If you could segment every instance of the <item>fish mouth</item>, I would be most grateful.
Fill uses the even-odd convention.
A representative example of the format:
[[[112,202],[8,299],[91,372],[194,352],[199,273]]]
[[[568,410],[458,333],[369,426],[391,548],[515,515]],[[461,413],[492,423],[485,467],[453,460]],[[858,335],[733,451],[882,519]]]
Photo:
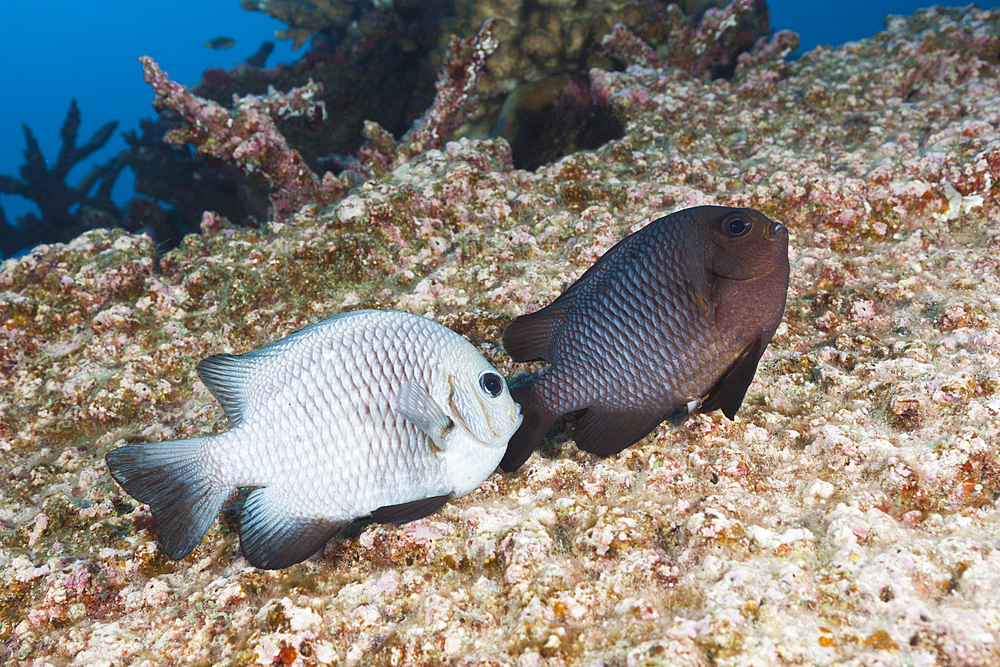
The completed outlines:
[[[787,229],[778,222],[772,222],[766,231],[766,235],[769,240],[774,240],[781,231]]]

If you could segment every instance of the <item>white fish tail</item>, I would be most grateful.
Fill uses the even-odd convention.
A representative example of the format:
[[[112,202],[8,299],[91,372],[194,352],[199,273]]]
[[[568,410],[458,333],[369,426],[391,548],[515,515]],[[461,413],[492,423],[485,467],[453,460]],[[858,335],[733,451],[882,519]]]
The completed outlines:
[[[164,553],[171,559],[182,559],[195,548],[214,521],[231,489],[217,483],[204,469],[201,454],[211,437],[156,443],[127,445],[111,451],[105,458],[112,476],[124,490],[139,501],[150,505],[156,524],[158,540]]]

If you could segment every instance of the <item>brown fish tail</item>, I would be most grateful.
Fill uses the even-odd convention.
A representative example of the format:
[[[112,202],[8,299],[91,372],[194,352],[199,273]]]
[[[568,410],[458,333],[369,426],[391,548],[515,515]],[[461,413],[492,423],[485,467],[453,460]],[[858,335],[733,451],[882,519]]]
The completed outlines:
[[[520,405],[523,418],[522,424],[509,441],[506,452],[500,463],[500,468],[506,472],[513,472],[522,466],[536,448],[555,420],[555,415],[551,414],[541,406],[534,389],[536,383],[533,381],[526,384],[511,388],[510,392],[514,401]]]
[[[156,525],[157,534],[162,550],[169,558],[177,560],[184,558],[196,547],[219,513],[231,489],[217,485],[201,466],[200,455],[208,438],[197,438],[187,440],[127,445],[111,451],[106,456],[106,462],[113,478],[130,495],[141,502],[150,505]]]

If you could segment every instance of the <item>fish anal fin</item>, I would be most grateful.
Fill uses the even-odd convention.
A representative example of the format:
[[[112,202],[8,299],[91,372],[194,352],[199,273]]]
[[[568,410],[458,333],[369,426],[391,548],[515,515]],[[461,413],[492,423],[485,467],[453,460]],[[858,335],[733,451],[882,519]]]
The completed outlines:
[[[375,510],[370,514],[373,522],[385,524],[400,524],[421,519],[436,512],[449,501],[453,498],[453,494],[449,493],[394,505],[385,506]]]
[[[272,487],[254,490],[246,500],[242,512],[240,530],[240,548],[247,561],[255,567],[263,569],[281,569],[303,561],[321,550],[328,541],[339,535],[352,524],[350,520],[337,521],[324,518],[297,516],[285,510],[276,491]]]
[[[706,395],[701,405],[694,411],[700,413],[708,413],[720,408],[727,418],[734,419],[737,412],[741,406],[747,390],[753,379],[756,372],[757,365],[766,345],[760,336],[744,348],[730,366],[720,377]]]
[[[575,431],[574,438],[579,449],[604,457],[613,455],[644,439],[668,416],[662,409],[643,413],[614,411],[601,406],[591,406],[585,413]]]
[[[549,348],[553,334],[561,322],[566,311],[567,301],[558,300],[535,312],[518,317],[506,327],[502,335],[504,349],[515,363],[539,360],[549,361],[551,356]]]

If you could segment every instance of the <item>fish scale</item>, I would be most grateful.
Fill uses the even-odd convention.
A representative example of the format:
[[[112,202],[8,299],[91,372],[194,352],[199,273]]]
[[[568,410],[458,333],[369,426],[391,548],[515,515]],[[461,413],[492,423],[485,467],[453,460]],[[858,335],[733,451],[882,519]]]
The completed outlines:
[[[679,211],[652,222],[612,247],[556,300],[541,310],[516,318],[503,333],[503,344],[514,361],[545,361],[551,364],[539,377],[511,390],[525,418],[510,444],[500,466],[511,472],[523,464],[559,415],[585,410],[574,435],[578,448],[607,457],[639,441],[666,418],[679,413],[709,412],[721,408],[728,418],[733,418],[755,373],[758,362],[782,318],[788,286],[788,230],[754,210],[707,206]]]
[[[503,380],[476,349],[459,335],[427,319],[399,312],[360,311],[328,319],[244,356],[216,355],[198,364],[199,375],[223,406],[233,428],[218,436],[144,445],[130,445],[108,452],[107,461],[113,476],[128,493],[151,506],[162,548],[172,558],[182,558],[197,545],[233,488],[255,487],[245,502],[240,527],[241,547],[248,561],[259,567],[279,568],[304,560],[355,521],[401,522],[428,515],[449,499],[469,493],[494,470],[521,418]],[[482,378],[494,379],[492,393]],[[454,404],[473,407],[456,411]]]

